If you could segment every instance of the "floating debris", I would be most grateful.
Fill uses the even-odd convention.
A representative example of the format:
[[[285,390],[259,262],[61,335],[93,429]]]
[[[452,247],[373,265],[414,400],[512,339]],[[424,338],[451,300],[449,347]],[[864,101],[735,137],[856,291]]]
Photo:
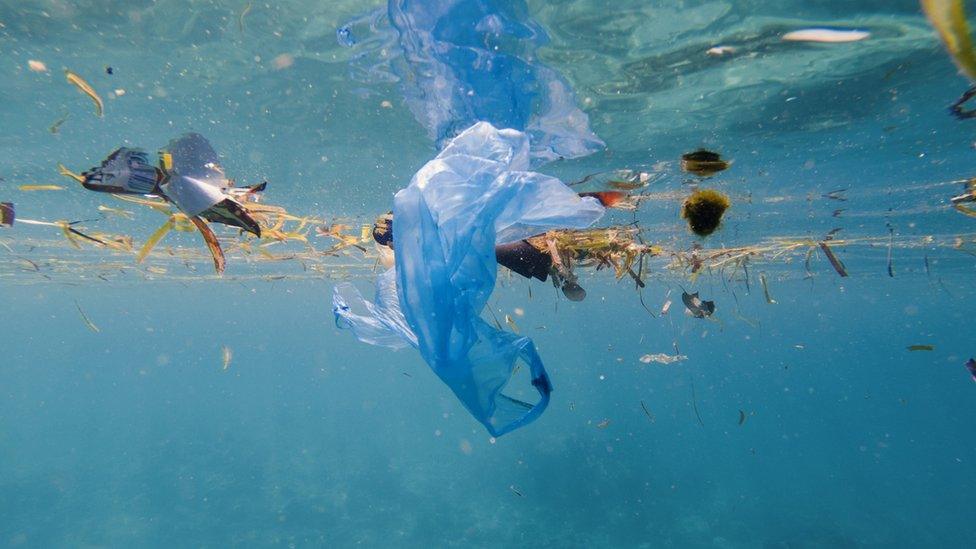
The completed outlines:
[[[64,190],[64,187],[57,185],[22,185],[17,188],[21,191],[29,192],[32,191],[57,191]]]
[[[98,211],[105,213],[111,214],[119,217],[131,220],[134,219],[134,213],[130,211],[124,210],[118,208],[114,208],[103,205],[98,205]]]
[[[519,334],[520,331],[517,325],[513,319],[510,315],[506,314],[504,318],[506,324],[515,334]]]
[[[976,80],[976,54],[974,50],[967,21],[964,0],[920,0],[923,10],[931,23],[938,33],[951,57],[961,72],[972,80]]]
[[[892,250],[894,239],[894,232],[893,228],[889,225],[889,240],[887,250],[887,256],[886,260],[887,266],[887,272],[889,276],[893,278],[894,276],[892,257]]]
[[[976,382],[976,360],[970,358],[965,364],[968,370],[971,375],[974,382]]]
[[[739,412],[739,416],[738,425],[740,426],[744,424],[746,420],[747,417],[744,411],[740,409]]]
[[[692,399],[693,409],[696,416],[698,422],[700,426],[704,427],[704,423],[700,414],[697,404],[697,398],[695,386],[693,379],[691,382]]]
[[[87,315],[82,309],[77,301],[75,301],[76,307],[81,317],[85,323],[88,328],[92,331],[97,333],[101,331],[90,319]]]
[[[737,51],[735,47],[729,46],[717,46],[710,48],[705,52],[707,56],[714,57],[721,57],[733,54]]]
[[[813,28],[788,32],[781,37],[785,41],[813,42],[824,43],[842,43],[859,41],[864,40],[870,37],[870,32],[864,30],[852,29]]]
[[[252,8],[252,5],[249,1],[244,7],[240,13],[238,19],[239,29],[240,33],[244,33],[245,29],[245,25],[244,21],[245,17],[249,14]]]
[[[104,107],[103,101],[95,91],[85,80],[75,73],[69,70],[65,70],[66,80],[77,88],[91,99],[95,105],[97,117],[103,117]]]
[[[70,170],[60,163],[58,163],[57,166],[59,174],[72,179],[79,183],[84,183],[85,177]]]
[[[692,152],[683,154],[681,158],[681,169],[687,172],[703,177],[708,177],[725,170],[729,168],[730,162],[723,160],[721,154],[703,149],[699,149]]]
[[[510,485],[509,488],[513,493],[520,497],[523,497],[523,495],[514,485]]]
[[[964,181],[965,183],[965,192],[962,194],[951,198],[951,203],[956,204],[967,202],[976,202],[976,177]]]
[[[672,304],[672,302],[669,298],[663,304],[660,311],[660,316],[664,316],[664,315],[668,314],[669,311]]]
[[[629,191],[638,189],[646,186],[647,177],[642,180],[630,181],[611,180],[607,183],[608,187],[615,190]],[[648,176],[642,173],[641,176]]]
[[[230,365],[233,358],[233,354],[232,349],[225,345],[222,348],[222,371],[227,371]]]
[[[53,134],[58,134],[60,126],[68,119],[70,113],[65,112],[62,117],[53,123],[49,128],[49,132]]]
[[[206,244],[212,255],[215,270],[218,275],[222,275],[225,269],[226,263],[224,254],[217,238],[206,222],[198,217],[194,216],[189,219],[197,228],[201,234]]]
[[[692,294],[683,291],[682,296],[682,300],[688,313],[695,318],[704,318],[709,317],[715,312],[715,305],[713,301],[704,301],[700,299],[698,291]]]
[[[579,193],[579,197],[590,197],[595,198],[606,208],[633,209],[633,205],[624,201],[628,197],[627,193],[620,191],[596,191],[594,192],[583,192]]]
[[[640,404],[644,413],[653,424],[655,420],[654,415],[649,412],[649,411],[643,400],[642,401],[641,399]]]
[[[610,420],[608,419],[604,419],[596,425],[597,427],[601,429],[605,429],[609,426],[610,422]]]
[[[681,361],[687,360],[687,356],[678,354],[679,355],[670,355],[663,353],[659,353],[655,354],[645,354],[639,358],[640,363],[648,364],[653,362],[662,364],[663,365],[667,365]]]
[[[106,66],[105,69],[106,74],[110,75],[114,75],[114,71],[113,67],[109,66]]]
[[[33,60],[28,60],[28,68],[33,72],[43,73],[44,72],[48,72],[48,69],[45,63],[41,61],[31,59]]]
[[[768,287],[766,278],[765,273],[760,273],[760,280],[763,290],[765,299],[768,304],[775,304],[778,302],[771,297]]]
[[[922,8],[932,25],[937,31],[948,52],[961,73],[968,77],[971,82],[976,80],[976,52],[973,47],[966,15],[964,0],[921,0]],[[964,105],[976,95],[976,85],[967,90],[950,108],[950,113],[959,119],[967,119],[976,117],[976,110],[965,110]]]
[[[846,269],[841,261],[836,256],[826,241],[819,242],[819,247],[821,248],[828,260],[839,276],[844,277],[848,276]]]
[[[0,227],[13,227],[15,220],[15,207],[13,202],[0,202]]]
[[[963,120],[976,117],[976,110],[966,110],[963,106],[967,103],[974,97],[976,97],[976,85],[964,92],[960,98],[949,107],[950,113],[958,119]]]
[[[147,257],[150,252],[169,232],[171,230],[175,228],[176,222],[175,216],[171,216],[168,220],[151,235],[137,253],[136,258],[136,263],[140,263]]]
[[[722,193],[709,189],[695,191],[682,204],[681,217],[687,220],[689,227],[696,235],[704,237],[713,233],[720,225],[724,212],[730,207],[731,203],[728,197]]]
[[[934,351],[934,345],[926,344],[917,344],[915,345],[911,345],[907,347],[907,351]]]
[[[825,198],[838,201],[847,201],[847,197],[843,195],[848,190],[845,188],[843,189],[837,189],[821,195],[824,199]]]
[[[656,255],[659,249],[641,244],[637,240],[638,229],[631,227],[611,227],[602,229],[578,230],[555,230],[515,243],[516,248],[506,245],[496,247],[496,258],[500,264],[506,266],[524,276],[537,278],[544,281],[551,275],[553,284],[562,289],[563,294],[572,301],[582,301],[586,296],[586,291],[578,284],[574,266],[591,266],[597,269],[608,267],[613,269],[618,279],[628,275],[640,280],[632,267],[642,264],[644,257]]]
[[[272,60],[272,65],[275,70],[281,70],[289,68],[294,65],[294,57],[289,54],[285,53],[277,56]]]

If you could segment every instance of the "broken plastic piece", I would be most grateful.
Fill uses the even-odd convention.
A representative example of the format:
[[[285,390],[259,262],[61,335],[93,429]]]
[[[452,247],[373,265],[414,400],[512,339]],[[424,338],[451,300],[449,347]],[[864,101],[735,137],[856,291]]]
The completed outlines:
[[[704,318],[709,317],[715,312],[715,305],[713,301],[705,301],[700,299],[698,292],[690,294],[686,292],[682,292],[682,300],[688,311],[691,315],[697,318]]]

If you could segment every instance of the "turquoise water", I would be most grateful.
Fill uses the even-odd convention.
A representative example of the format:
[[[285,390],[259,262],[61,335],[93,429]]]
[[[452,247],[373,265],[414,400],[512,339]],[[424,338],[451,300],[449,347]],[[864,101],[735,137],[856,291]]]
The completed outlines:
[[[706,272],[695,278],[667,268],[669,257],[652,259],[643,299],[656,314],[667,299],[676,301],[669,315],[651,317],[630,282],[603,271],[583,273],[586,301],[570,303],[548,285],[503,275],[489,305],[499,318],[508,313],[535,342],[555,387],[547,412],[528,426],[493,440],[413,350],[392,351],[365,345],[333,325],[330,295],[337,278],[349,279],[369,294],[374,264],[353,253],[321,263],[360,265],[348,272],[306,272],[292,262],[263,266],[231,255],[223,280],[212,278],[206,256],[185,264],[159,253],[148,264],[167,269],[165,277],[117,253],[66,248],[57,229],[19,224],[1,231],[0,321],[0,546],[384,546],[965,547],[976,542],[967,520],[976,501],[976,387],[963,364],[973,353],[969,312],[976,302],[973,255],[953,247],[973,240],[972,220],[949,206],[972,172],[974,125],[948,116],[947,107],[967,88],[914,1],[669,2],[528,1],[526,15],[549,35],[536,60],[562,75],[606,150],[538,167],[569,182],[603,170],[636,166],[660,172],[650,191],[684,196],[692,178],[678,169],[679,155],[702,146],[718,150],[734,164],[706,182],[734,198],[722,229],[703,243],[710,248],[753,245],[777,236],[818,239],[839,226],[836,238],[874,238],[868,245],[836,248],[851,277],[840,278],[822,255],[786,254],[740,271]],[[57,176],[58,161],[81,172],[122,144],[154,150],[185,131],[200,131],[214,144],[229,175],[247,183],[269,180],[266,200],[302,214],[366,220],[391,208],[392,197],[439,149],[407,105],[400,84],[356,72],[387,47],[388,21],[352,49],[338,44],[335,29],[384,7],[380,2],[253,2],[209,2],[0,2],[0,199],[17,203],[18,218],[86,220],[86,227],[145,239],[165,218],[134,206],[135,220],[99,216],[98,205],[125,206]],[[681,198],[647,201],[636,214],[648,240],[682,251],[696,242],[678,215]],[[868,29],[869,40],[845,44],[783,43],[784,31],[823,25]],[[679,311],[682,287],[716,301],[715,321],[690,318]],[[84,76],[105,100],[105,118],[94,116],[91,102],[63,81],[63,67]],[[641,355],[676,352],[689,359],[665,366],[639,362]],[[173,247],[200,248],[194,234],[168,236]],[[19,192],[22,184],[63,184],[59,192]],[[734,56],[715,58],[703,53],[718,44],[738,48]],[[633,212],[615,212],[603,224],[632,222]],[[59,268],[56,257],[76,259],[81,267]],[[48,73],[28,70],[31,59],[45,62]],[[92,332],[79,316],[78,305],[100,330]],[[226,370],[220,354],[225,345],[234,351]],[[763,295],[758,273],[766,277],[772,304]],[[846,202],[821,196],[842,188]],[[909,345],[934,345],[933,351],[907,351]],[[48,128],[68,112],[56,135]]]

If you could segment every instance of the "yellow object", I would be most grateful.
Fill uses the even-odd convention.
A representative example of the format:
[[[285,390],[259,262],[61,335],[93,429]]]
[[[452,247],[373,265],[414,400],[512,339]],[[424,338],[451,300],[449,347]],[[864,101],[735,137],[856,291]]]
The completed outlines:
[[[226,261],[222,249],[216,236],[204,220],[198,217],[194,216],[189,218],[192,223],[197,227],[211,253],[217,275],[222,275],[225,269]]]
[[[228,370],[232,360],[233,356],[232,349],[225,345],[222,348],[222,370],[224,371]]]
[[[96,113],[98,117],[103,117],[104,107],[103,101],[91,86],[86,81],[76,74],[69,70],[65,70],[66,80],[73,85],[77,87],[80,91],[86,95],[94,102],[96,109]]]
[[[921,0],[921,5],[925,13],[942,40],[946,48],[961,71],[972,80],[976,80],[976,54],[974,50],[969,27],[966,17],[965,9],[963,0]]]
[[[175,222],[175,218],[171,217],[152,234],[136,255],[136,263],[141,263],[150,252],[158,243],[164,237],[174,228]]]
[[[166,152],[160,153],[160,158],[163,169],[167,171],[171,171],[173,166],[172,155]]]
[[[57,185],[22,185],[17,188],[21,191],[57,191],[64,190],[64,187]]]
[[[84,177],[78,174],[73,172],[60,163],[57,164],[59,174],[63,176],[68,177],[74,180],[79,183],[83,183],[85,179]]]

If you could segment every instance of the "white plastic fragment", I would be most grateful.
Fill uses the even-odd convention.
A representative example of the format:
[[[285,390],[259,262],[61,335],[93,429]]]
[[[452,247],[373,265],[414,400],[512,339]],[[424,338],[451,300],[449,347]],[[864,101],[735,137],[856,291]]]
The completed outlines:
[[[870,32],[856,29],[809,28],[789,32],[783,35],[782,40],[787,41],[811,42],[828,43],[842,43],[860,41],[866,39],[870,36]]]

